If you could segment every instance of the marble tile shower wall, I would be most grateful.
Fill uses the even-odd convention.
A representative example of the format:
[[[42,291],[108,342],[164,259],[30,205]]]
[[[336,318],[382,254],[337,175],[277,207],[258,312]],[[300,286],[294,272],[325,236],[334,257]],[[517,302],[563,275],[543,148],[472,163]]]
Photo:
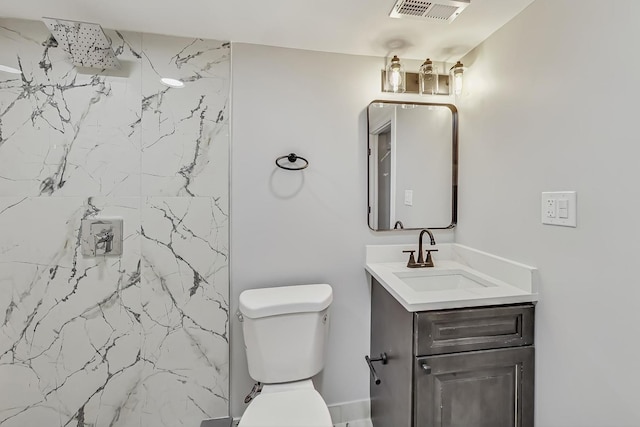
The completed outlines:
[[[105,426],[198,426],[201,419],[228,415],[229,362],[228,245],[228,112],[230,69],[229,43],[126,32],[106,31],[124,68],[114,73],[74,69],[61,49],[42,46],[50,34],[41,22],[0,19],[0,63],[22,68],[23,76],[0,73],[0,427]],[[124,218],[124,255],[116,258],[84,258],[80,252],[80,220],[86,217],[115,216]],[[186,82],[185,89],[172,89],[159,84],[160,76],[179,78]]]

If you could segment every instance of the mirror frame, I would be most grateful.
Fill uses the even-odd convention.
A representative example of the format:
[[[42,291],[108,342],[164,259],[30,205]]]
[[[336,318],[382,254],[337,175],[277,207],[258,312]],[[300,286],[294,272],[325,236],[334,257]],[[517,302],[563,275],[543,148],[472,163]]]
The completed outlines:
[[[454,104],[440,103],[416,102],[411,102],[387,100],[375,100],[370,102],[366,109],[367,115],[367,142],[366,146],[367,154],[367,220],[368,227],[373,231],[380,232],[414,231],[428,228],[434,230],[443,229],[451,229],[455,227],[457,223],[458,184],[458,111]],[[372,105],[377,103],[392,104],[399,105],[408,104],[422,106],[429,106],[446,107],[452,112],[452,174],[451,221],[448,226],[432,227],[427,226],[416,228],[388,229],[376,229],[372,228],[371,220],[372,208],[370,175],[371,173],[371,164],[370,157],[372,153],[370,146],[371,142],[370,124],[370,117],[369,110]]]

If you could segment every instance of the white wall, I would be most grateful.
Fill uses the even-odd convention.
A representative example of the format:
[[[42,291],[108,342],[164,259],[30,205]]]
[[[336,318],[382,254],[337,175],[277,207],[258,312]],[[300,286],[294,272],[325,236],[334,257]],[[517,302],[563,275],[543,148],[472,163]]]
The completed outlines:
[[[369,288],[364,269],[364,246],[368,244],[417,241],[417,233],[374,233],[368,229],[366,219],[366,137],[366,106],[373,100],[381,97],[379,80],[383,59],[240,44],[233,44],[232,74],[231,247],[231,312],[236,313],[239,293],[245,289],[287,284],[325,282],[333,285],[334,297],[328,364],[316,383],[328,405],[369,398],[369,373],[363,358],[369,348]],[[253,384],[247,373],[240,322],[233,315],[231,327],[231,413],[238,417],[244,410],[243,398]],[[310,165],[304,172],[284,171],[275,167],[274,158],[293,152],[309,159]],[[452,233],[448,231],[437,234],[439,241],[450,241]]]
[[[456,239],[461,243],[537,266],[541,277],[541,300],[537,307],[536,332],[536,426],[615,427],[640,425],[639,391],[640,377],[640,281],[636,270],[640,253],[640,228],[639,165],[638,108],[640,51],[636,45],[640,35],[640,2],[619,0],[612,2],[554,0],[538,0],[463,60],[469,68],[467,89],[460,102],[460,213]],[[540,191],[573,190],[578,191],[578,227],[574,229],[540,225]]]

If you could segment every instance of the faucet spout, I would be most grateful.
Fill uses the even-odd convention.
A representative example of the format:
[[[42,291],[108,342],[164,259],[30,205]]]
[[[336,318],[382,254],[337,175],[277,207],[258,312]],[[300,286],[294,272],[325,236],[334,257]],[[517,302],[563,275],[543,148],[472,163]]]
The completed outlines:
[[[429,235],[430,241],[430,245],[432,246],[436,245],[435,239],[432,233],[429,229],[423,229],[420,233],[419,238],[418,259],[417,263],[420,264],[424,264],[425,262],[423,254],[424,253],[423,248],[423,237],[425,233]],[[427,257],[430,258],[430,256]]]
[[[409,263],[407,263],[407,267],[411,268],[434,267],[433,259],[431,253],[439,250],[433,247],[436,245],[435,239],[431,231],[427,229],[423,229],[420,233],[419,238],[418,259],[416,262],[413,254],[416,250],[407,250],[402,252],[410,253]],[[423,237],[425,233],[429,235],[431,247],[426,249],[427,255],[425,261],[424,254],[425,250],[423,250]]]

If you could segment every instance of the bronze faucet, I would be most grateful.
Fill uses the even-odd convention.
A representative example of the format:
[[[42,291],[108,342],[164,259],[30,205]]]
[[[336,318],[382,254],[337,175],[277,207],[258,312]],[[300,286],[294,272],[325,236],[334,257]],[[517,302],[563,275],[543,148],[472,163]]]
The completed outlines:
[[[430,238],[430,245],[435,246],[436,244],[435,239],[431,231],[427,229],[423,229],[420,233],[419,238],[418,256],[418,260],[415,262],[414,254],[415,250],[411,250],[403,251],[405,253],[410,253],[409,263],[407,263],[407,267],[411,268],[434,267],[433,258],[432,260],[431,252],[439,251],[436,249],[426,249],[427,255],[425,261],[423,254],[424,254],[423,247],[423,236],[426,232]]]

